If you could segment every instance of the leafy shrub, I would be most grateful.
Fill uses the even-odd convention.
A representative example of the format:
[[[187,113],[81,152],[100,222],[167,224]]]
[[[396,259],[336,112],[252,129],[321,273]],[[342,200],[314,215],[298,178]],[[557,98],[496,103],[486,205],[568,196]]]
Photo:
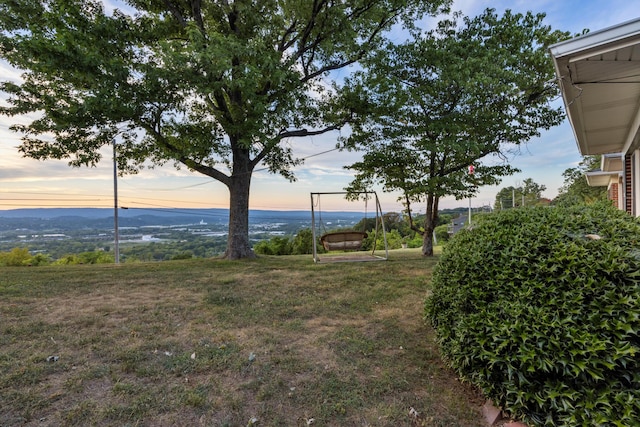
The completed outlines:
[[[77,255],[71,254],[58,258],[53,264],[56,265],[68,265],[81,264],[82,262],[80,258]]]
[[[176,254],[171,257],[172,260],[182,260],[191,259],[195,256],[194,255],[192,251],[183,251],[181,252]]]
[[[78,254],[69,254],[62,257],[56,260],[53,264],[60,265],[87,264],[105,264],[114,262],[114,257],[112,254],[101,251],[91,251],[87,252],[83,252]]]
[[[114,255],[100,250],[96,251],[84,252],[77,255],[83,264],[106,264],[115,262]]]
[[[292,243],[288,238],[284,237],[274,236],[268,241],[261,241],[254,245],[253,249],[256,254],[269,255],[291,255],[292,251]]]
[[[0,266],[34,266],[47,265],[51,263],[50,256],[40,253],[32,256],[27,247],[17,247],[8,252],[0,252]]]
[[[449,225],[447,224],[436,226],[434,232],[435,233],[438,244],[443,244],[449,240],[450,236],[448,231],[449,229]]]
[[[254,253],[261,255],[290,255],[313,254],[313,231],[309,228],[305,228],[298,231],[296,235],[291,238],[276,236],[272,237],[268,240],[262,240],[253,246]],[[317,236],[316,248],[318,253],[326,253],[318,237]]]
[[[421,248],[423,245],[423,237],[421,234],[415,233],[412,238],[410,238],[407,242],[409,248]],[[439,242],[438,240],[438,244],[441,244],[440,240]]]
[[[34,255],[33,255],[29,261],[29,265],[36,266],[48,265],[51,263],[51,259],[49,255],[39,253]]]
[[[292,254],[296,255],[303,254],[313,254],[313,233],[310,228],[306,228],[300,230],[293,239],[292,244]]]
[[[387,244],[389,249],[397,249],[401,248],[402,244],[404,242],[403,238],[398,231],[394,229],[386,233]],[[379,244],[376,245],[376,249],[384,249],[384,242],[383,237],[381,232],[378,240]],[[369,233],[373,236],[376,233],[372,232]]]
[[[399,231],[395,229],[386,232],[386,236],[388,249],[401,249],[405,244],[407,248],[421,248],[423,245],[423,236],[417,232],[409,230],[406,235],[401,235]],[[362,250],[370,251],[373,247],[373,238],[376,232],[370,231],[368,237],[363,240]],[[380,231],[377,238],[375,246],[377,250],[384,250],[385,247],[384,242],[384,238],[381,231]],[[438,236],[437,244],[441,244],[444,243]]]
[[[9,266],[21,266],[28,265],[31,255],[27,247],[17,247],[8,252],[0,253],[0,265]]]
[[[425,314],[435,328],[445,358],[460,375],[478,386],[486,395],[508,411],[534,425],[590,426],[594,425],[629,426],[638,424],[640,412],[640,222],[604,203],[587,207],[517,209],[486,216],[470,230],[460,232],[447,244],[433,277],[433,293],[426,301]],[[590,234],[599,235],[601,239],[591,239]]]

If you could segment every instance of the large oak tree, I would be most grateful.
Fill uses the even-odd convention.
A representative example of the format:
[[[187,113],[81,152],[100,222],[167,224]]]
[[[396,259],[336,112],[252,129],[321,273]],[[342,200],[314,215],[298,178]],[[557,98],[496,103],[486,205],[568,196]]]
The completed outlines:
[[[171,161],[208,176],[228,186],[230,197],[229,235],[226,256],[231,259],[253,257],[248,236],[248,218],[251,175],[258,164],[293,181],[292,167],[300,163],[285,143],[290,138],[315,135],[342,127],[358,113],[346,102],[337,84],[330,85],[330,73],[356,63],[381,46],[385,32],[401,22],[408,26],[427,13],[435,13],[449,0],[128,0],[121,9],[106,13],[101,2],[93,0],[11,0],[0,3],[0,56],[24,72],[22,82],[4,82],[0,87],[9,97],[9,106],[1,109],[1,114],[14,115],[38,112],[38,118],[25,125],[17,124],[11,128],[24,134],[20,152],[35,159],[69,159],[71,166],[94,165],[101,159],[100,149],[117,139],[119,169],[125,172],[135,172],[146,162],[160,164]]]
[[[501,188],[497,194],[495,199],[494,208],[498,210],[507,209],[517,207],[534,206],[540,203],[542,198],[542,193],[546,190],[546,186],[534,182],[532,178],[526,178],[520,185]]]
[[[457,199],[468,198],[477,192],[478,186],[499,183],[501,177],[517,171],[500,159],[545,129],[560,123],[564,117],[560,106],[554,107],[549,103],[557,94],[552,65],[547,53],[547,46],[569,36],[543,24],[544,15],[506,13],[500,17],[490,8],[475,18],[466,17],[459,23],[460,14],[439,23],[436,29],[423,34],[414,33],[412,39],[401,45],[390,45],[366,62],[366,69],[349,80],[353,95],[369,106],[369,119],[354,124],[352,134],[346,140],[347,148],[364,150],[363,160],[350,166],[357,174],[349,189],[355,192],[379,182],[387,190],[400,191],[413,228],[423,235],[423,255],[433,255],[432,234],[437,223],[439,202],[442,197],[454,195]],[[412,209],[420,202],[426,202],[425,222],[421,224],[413,222]],[[475,166],[474,175],[468,172],[470,164]]]
[[[601,155],[595,156],[584,156],[578,166],[566,169],[562,174],[564,179],[563,185],[559,190],[559,194],[553,201],[553,205],[568,206],[583,204],[588,204],[603,200],[607,200],[608,192],[606,186],[595,187],[588,184],[585,175],[587,172],[600,170]]]

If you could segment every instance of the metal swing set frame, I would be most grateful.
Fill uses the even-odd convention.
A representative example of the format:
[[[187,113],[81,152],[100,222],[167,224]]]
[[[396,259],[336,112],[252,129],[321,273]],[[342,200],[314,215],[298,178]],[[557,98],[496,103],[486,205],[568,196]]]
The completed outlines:
[[[315,263],[332,262],[349,262],[382,261],[388,259],[388,248],[383,216],[379,199],[375,191],[365,191],[361,192],[310,192],[311,198],[312,234],[313,238],[313,259]],[[322,222],[320,200],[322,195],[357,195],[358,199],[363,196],[365,204],[365,216],[364,226],[366,226],[368,200],[374,200],[376,211],[376,222],[374,238],[376,242],[380,232],[384,242],[384,256],[376,254],[375,243],[371,252],[360,251],[363,239],[367,237],[366,230],[359,231],[350,229],[340,230],[328,233],[324,232],[324,226]],[[325,254],[321,257],[318,252],[318,239],[327,253],[340,251],[336,254]],[[318,225],[323,226],[323,234],[318,238]],[[320,224],[316,224],[316,206],[318,210],[318,220]]]

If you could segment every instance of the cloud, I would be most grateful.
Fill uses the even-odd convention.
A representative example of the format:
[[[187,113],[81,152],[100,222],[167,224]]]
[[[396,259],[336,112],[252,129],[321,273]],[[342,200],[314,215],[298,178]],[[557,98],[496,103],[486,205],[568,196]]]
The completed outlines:
[[[15,117],[0,116],[0,200],[17,198],[16,192],[22,193],[20,197],[28,197],[30,193],[43,192],[59,198],[69,194],[77,194],[90,199],[99,196],[105,198],[103,205],[107,206],[113,190],[113,174],[110,151],[106,149],[104,160],[95,168],[70,169],[66,161],[23,159],[16,148],[20,143],[20,135],[7,130],[14,123],[29,124],[37,115]],[[266,171],[256,172],[252,182],[251,207],[269,209],[309,209],[309,192],[340,191],[352,180],[353,173],[343,167],[361,159],[361,153],[333,150],[341,133],[331,132],[319,136],[287,140],[296,157],[305,159],[304,164],[294,169],[298,181],[290,183],[279,175],[270,174]],[[199,207],[208,206],[227,207],[229,194],[226,187],[210,178],[183,168],[178,170],[170,163],[162,167],[142,171],[138,174],[117,179],[123,202],[142,205],[151,203],[179,207],[189,204]],[[465,15],[474,16],[480,13],[488,6],[493,7],[501,14],[507,9],[522,13],[528,10],[547,13],[545,22],[555,29],[577,33],[586,27],[593,31],[626,21],[640,14],[636,4],[627,0],[576,0],[563,2],[555,0],[526,1],[518,0],[501,0],[489,2],[485,0],[456,0],[451,10],[462,10]],[[522,147],[521,155],[510,159],[511,164],[522,169],[521,173],[504,179],[502,185],[480,189],[481,193],[472,201],[473,205],[492,204],[499,189],[530,177],[547,188],[545,195],[552,198],[562,184],[562,172],[581,160],[569,123],[565,121],[562,125],[545,132]],[[0,59],[0,80],[20,82],[22,73]],[[377,188],[384,210],[401,210],[401,206],[396,202],[397,194],[384,194]],[[110,13],[117,8],[131,14],[132,9],[121,1],[105,0],[105,12]],[[467,200],[458,201],[447,197],[440,203],[443,208],[469,205]],[[438,19],[425,20],[425,28],[433,28]],[[7,102],[0,95],[0,104]],[[340,76],[350,71],[342,69]]]
[[[8,82],[19,83],[23,81],[21,76],[22,72],[14,67],[5,60],[0,59],[0,76],[2,76],[2,80]]]

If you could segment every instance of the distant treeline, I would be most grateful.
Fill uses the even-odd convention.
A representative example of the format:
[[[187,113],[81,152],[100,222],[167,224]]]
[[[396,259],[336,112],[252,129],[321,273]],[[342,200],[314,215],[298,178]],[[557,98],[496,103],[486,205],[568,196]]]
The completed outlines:
[[[34,266],[54,264],[81,264],[114,263],[115,257],[113,241],[106,237],[101,240],[74,238],[24,243],[17,246],[8,242],[0,243],[0,266]],[[209,258],[221,255],[226,249],[226,236],[201,236],[188,233],[174,233],[166,240],[142,242],[122,241],[119,246],[119,257],[121,262],[148,262],[195,258]],[[288,235],[274,236],[267,233],[253,235],[254,250],[257,254],[276,255],[311,254],[313,234],[311,228],[304,228]],[[384,217],[388,249],[393,249],[418,247],[422,246],[422,236],[411,229],[405,218],[397,213],[386,213]],[[376,226],[376,218],[364,218],[352,228],[367,231],[370,235],[364,240],[361,250],[366,251],[373,250],[374,244],[378,250],[385,246],[381,232],[375,241],[373,231]],[[440,245],[448,240],[447,227],[451,220],[467,210],[462,209],[443,211],[436,232],[437,241]],[[317,249],[322,252],[322,247],[318,242]],[[334,231],[329,229],[322,232]]]

